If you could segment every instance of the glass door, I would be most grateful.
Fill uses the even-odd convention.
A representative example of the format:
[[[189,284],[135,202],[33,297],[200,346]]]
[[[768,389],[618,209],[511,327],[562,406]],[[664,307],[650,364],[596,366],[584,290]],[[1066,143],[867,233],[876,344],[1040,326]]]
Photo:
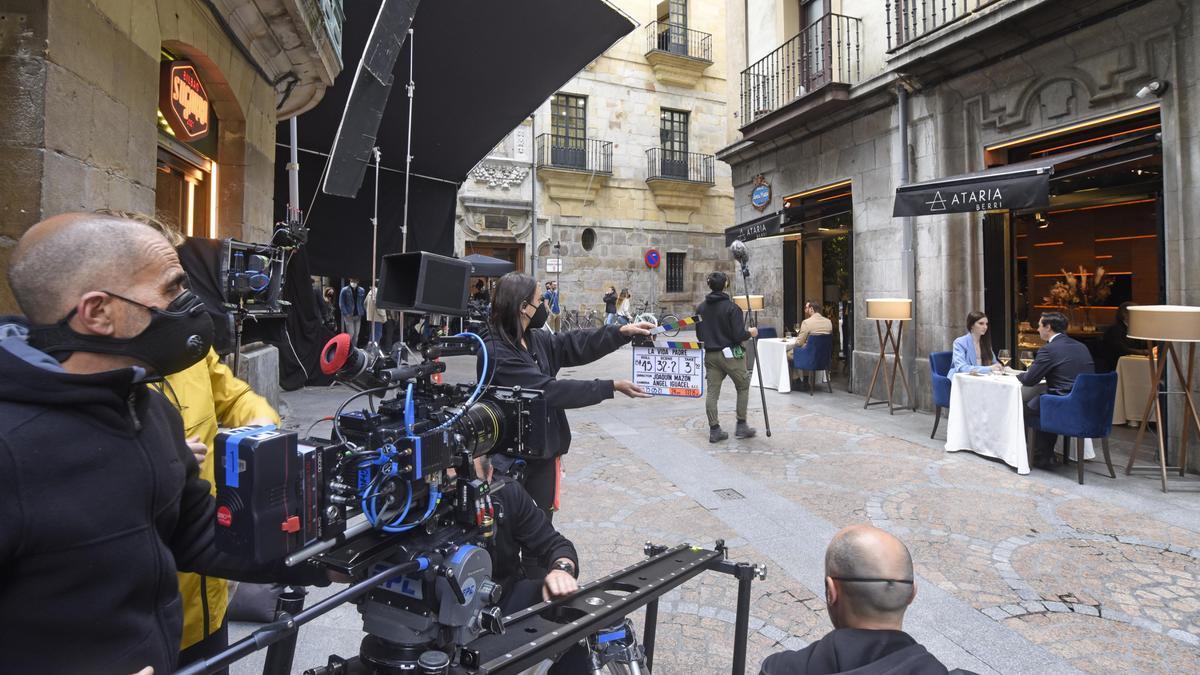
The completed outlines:
[[[689,113],[684,111],[664,109],[661,111],[660,132],[662,145],[661,174],[666,177],[688,179],[688,155]]]
[[[551,162],[553,166],[587,169],[586,147],[587,143],[586,134],[586,97],[559,93],[552,96],[552,135]]]

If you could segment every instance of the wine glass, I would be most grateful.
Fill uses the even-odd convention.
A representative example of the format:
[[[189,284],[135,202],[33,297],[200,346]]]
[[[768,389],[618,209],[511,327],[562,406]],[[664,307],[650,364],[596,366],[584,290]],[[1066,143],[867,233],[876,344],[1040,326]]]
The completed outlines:
[[[1019,352],[1018,357],[1020,362],[1025,370],[1028,370],[1034,359],[1033,353],[1030,351],[1024,350]]]
[[[1003,367],[1007,368],[1011,359],[1010,353],[1008,349],[999,350],[997,358]]]

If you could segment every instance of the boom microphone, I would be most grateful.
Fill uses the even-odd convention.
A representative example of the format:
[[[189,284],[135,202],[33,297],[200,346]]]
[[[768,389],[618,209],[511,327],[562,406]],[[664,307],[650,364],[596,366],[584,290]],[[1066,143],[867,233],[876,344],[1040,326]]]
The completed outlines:
[[[743,266],[748,264],[749,257],[749,253],[744,243],[740,240],[735,240],[730,246],[730,250],[735,260]]]

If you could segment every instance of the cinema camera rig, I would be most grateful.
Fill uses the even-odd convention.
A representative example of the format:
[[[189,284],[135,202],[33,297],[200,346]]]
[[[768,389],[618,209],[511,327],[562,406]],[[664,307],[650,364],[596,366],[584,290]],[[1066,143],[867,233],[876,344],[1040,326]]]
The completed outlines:
[[[330,440],[301,439],[296,432],[253,426],[220,433],[216,440],[217,546],[224,552],[263,564],[318,565],[355,579],[352,585],[303,610],[303,590],[291,589],[281,598],[277,619],[218,655],[179,672],[212,673],[266,646],[265,673],[290,673],[298,627],[342,604],[356,601],[366,634],[356,658],[329,657],[327,665],[305,671],[314,675],[362,673],[440,675],[514,674],[587,639],[596,673],[626,644],[625,658],[652,665],[659,596],[707,570],[729,573],[739,580],[733,673],[744,672],[751,580],[765,577],[765,567],[728,561],[723,541],[710,550],[684,545],[670,548],[646,545],[648,559],[584,585],[578,593],[503,617],[496,605],[504,590],[491,579],[492,562],[487,550],[495,527],[487,483],[476,475],[473,459],[493,451],[540,460],[545,443],[546,401],[541,391],[492,386],[483,338],[467,333],[433,340],[422,347],[420,363],[402,363],[401,354],[356,349],[343,334],[328,343],[321,357],[323,370],[360,390],[344,402],[332,417],[334,432]],[[461,290],[461,308],[465,311],[469,264],[425,253],[386,256],[380,306],[419,312],[434,302],[447,314],[447,298]],[[484,366],[474,385],[437,383],[434,376],[446,370],[441,357],[476,354]],[[388,294],[387,276],[416,267],[416,294]],[[645,606],[644,658],[626,616]],[[363,397],[379,404],[348,411],[350,403]]]

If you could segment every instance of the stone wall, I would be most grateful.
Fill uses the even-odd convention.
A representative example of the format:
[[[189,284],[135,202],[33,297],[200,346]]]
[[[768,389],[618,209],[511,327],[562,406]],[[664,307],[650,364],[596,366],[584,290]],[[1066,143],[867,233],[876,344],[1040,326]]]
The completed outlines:
[[[42,218],[66,211],[108,208],[154,212],[159,54],[164,46],[195,61],[220,121],[221,136],[218,147],[219,235],[260,241],[269,238],[273,216],[273,170],[276,115],[274,91],[237,52],[202,2],[195,0],[113,0],[103,3],[14,0],[6,4],[0,27],[0,179],[0,271],[6,270],[12,247],[27,228]],[[16,311],[7,283],[0,285],[0,312]]]
[[[1135,91],[1156,77],[1171,83],[1162,104],[1166,233],[1166,298],[1169,303],[1200,305],[1200,231],[1194,220],[1200,198],[1194,187],[1200,167],[1200,146],[1197,141],[1200,13],[1189,3],[1160,0],[1126,12],[982,69],[917,91],[910,97],[908,154],[914,182],[983,168],[983,148],[988,144],[1155,102],[1134,98]],[[848,178],[853,180],[855,330],[854,389],[864,390],[878,354],[874,328],[863,316],[863,299],[897,294],[902,290],[901,221],[890,216],[901,169],[895,98],[880,109],[876,102],[879,83],[872,81],[855,89],[859,105],[832,119],[814,120],[808,131],[761,148],[731,145],[736,223],[758,215],[747,202],[753,178],[762,172],[779,196]],[[944,349],[963,331],[966,312],[983,306],[981,215],[958,214],[915,219],[917,286],[915,301],[916,322],[906,328],[906,339],[915,338],[915,393],[922,408],[931,406],[925,355]],[[752,245],[757,262],[753,283],[766,290],[768,308],[783,302],[775,260],[783,261],[779,239]]]
[[[712,155],[728,142],[726,27],[725,2],[689,2],[688,28],[712,34],[712,63],[692,87],[660,82],[646,58],[646,26],[654,22],[654,5],[624,0],[614,3],[642,24],[562,87],[560,92],[587,97],[587,138],[612,142],[611,175],[581,175],[577,191],[556,192],[543,175],[538,179],[536,244],[539,257],[538,278],[559,277],[563,301],[569,309],[604,309],[601,299],[608,284],[631,289],[634,305],[649,299],[676,312],[691,308],[707,291],[703,277],[713,269],[733,270],[723,239],[723,230],[733,224],[733,196],[728,165],[715,160],[715,186],[699,190],[680,216],[679,209],[666,210],[647,184],[647,149],[660,146],[660,109],[689,110],[689,151]],[[524,122],[480,164],[459,193],[457,244],[461,252],[467,241],[522,243],[528,256],[535,248],[528,213],[533,178],[524,176],[492,186],[477,175],[500,167],[527,168],[531,156],[520,152],[521,135],[528,139],[551,131],[550,103],[537,110],[534,130]],[[685,292],[665,294],[665,264],[667,252],[686,253]],[[486,212],[510,215],[510,232],[484,231],[478,223]],[[544,258],[557,256],[550,243],[562,241],[563,272],[558,276],[546,272]],[[643,254],[650,247],[659,249],[664,261],[656,272],[645,268]],[[589,251],[582,246],[585,229],[595,232],[595,246]]]

